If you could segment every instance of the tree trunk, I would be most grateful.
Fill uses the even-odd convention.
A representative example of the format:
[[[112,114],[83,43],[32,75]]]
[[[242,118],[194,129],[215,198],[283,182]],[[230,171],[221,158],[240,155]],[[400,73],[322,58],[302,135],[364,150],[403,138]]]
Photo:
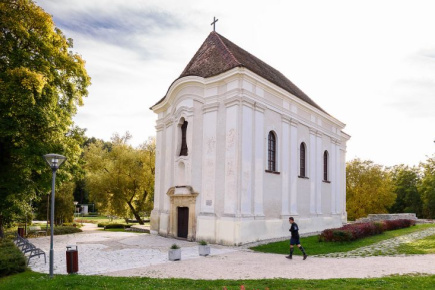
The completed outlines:
[[[132,212],[135,217],[135,218],[139,223],[140,225],[144,225],[144,223],[139,214],[136,210],[131,203],[132,202],[127,202],[128,205]]]
[[[4,215],[0,214],[0,238],[4,238],[4,234],[3,223],[3,216]]]

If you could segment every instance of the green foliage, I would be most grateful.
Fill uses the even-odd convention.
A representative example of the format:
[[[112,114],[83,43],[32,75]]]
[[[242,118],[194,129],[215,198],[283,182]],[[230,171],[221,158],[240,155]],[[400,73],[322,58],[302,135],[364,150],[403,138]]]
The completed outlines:
[[[389,211],[391,213],[416,213],[417,217],[422,217],[422,203],[419,192],[417,187],[419,183],[420,179],[419,174],[419,168],[415,167],[411,167],[403,165],[394,166],[391,170],[392,177],[392,181],[394,184],[394,191],[397,195],[395,202],[391,207]]]
[[[79,172],[80,166],[79,160],[82,129],[74,127],[72,118],[88,93],[87,88],[91,81],[85,69],[85,63],[79,55],[71,52],[72,40],[67,40],[61,31],[55,27],[52,17],[30,0],[10,0],[0,2],[0,162],[0,236],[3,225],[30,212],[30,204],[49,192],[51,185],[51,171],[41,156],[52,152],[64,155],[69,159],[58,172],[57,182],[68,181]]]
[[[171,245],[170,249],[180,249],[179,245],[178,245],[174,243],[174,244]]]
[[[197,243],[200,245],[207,245],[208,243],[206,241],[202,240]]]
[[[362,217],[366,217],[368,214],[383,213],[388,213],[387,209],[393,205],[396,197],[390,173],[381,166],[373,163],[372,161],[363,161],[359,159],[355,159],[347,163],[346,168],[346,206],[349,220],[354,220]]]
[[[21,252],[15,245],[11,240],[0,239],[0,277],[2,277],[26,271],[26,260],[24,256]]]
[[[101,142],[91,143],[85,153],[86,167],[86,184],[90,193],[90,198],[95,201],[100,211],[110,215],[115,215],[125,217],[133,215],[140,224],[144,223],[140,215],[142,211],[149,212],[152,208],[154,189],[155,155],[155,139],[150,139],[138,149],[134,148],[126,143],[132,137],[126,132],[126,136],[113,135],[111,148],[107,148],[105,144]]]
[[[71,234],[75,233],[82,232],[82,230],[76,227],[70,226],[55,226],[53,232],[54,230],[54,235],[62,235]]]
[[[423,216],[426,218],[435,219],[435,155],[430,158],[425,163],[419,164],[422,168],[423,174],[421,181],[418,188],[421,195],[421,198],[423,202]]]
[[[128,224],[114,223],[98,223],[98,227],[102,227],[108,229],[122,228],[122,229],[126,228],[130,228],[132,226]]]

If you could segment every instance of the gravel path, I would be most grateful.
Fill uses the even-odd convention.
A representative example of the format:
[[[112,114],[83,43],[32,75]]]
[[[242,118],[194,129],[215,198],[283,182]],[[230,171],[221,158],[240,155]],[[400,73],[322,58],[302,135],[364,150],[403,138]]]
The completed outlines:
[[[361,257],[357,257],[357,252],[349,256],[341,255],[334,257],[318,257],[310,256],[304,262],[300,256],[295,256],[293,260],[286,259],[284,255],[258,253],[242,247],[228,247],[216,245],[211,245],[211,255],[206,257],[199,257],[197,243],[140,233],[97,231],[89,224],[83,233],[54,237],[54,274],[66,274],[66,262],[65,253],[66,245],[74,244],[78,245],[79,259],[79,274],[86,275],[131,276],[142,276],[163,278],[216,279],[247,279],[280,278],[324,279],[333,278],[355,278],[378,277],[396,274],[413,274],[418,273],[435,274],[435,255]],[[377,249],[384,248],[393,249],[398,243],[411,239],[422,238],[435,232],[435,228],[403,237],[382,242],[370,247],[358,249],[366,256]],[[182,260],[174,262],[168,261],[168,249],[174,242],[182,247]],[[34,271],[48,273],[49,264],[44,264],[44,259],[32,258],[29,265]],[[30,240],[38,247],[42,248],[47,254],[47,263],[49,250],[49,237],[41,237]]]

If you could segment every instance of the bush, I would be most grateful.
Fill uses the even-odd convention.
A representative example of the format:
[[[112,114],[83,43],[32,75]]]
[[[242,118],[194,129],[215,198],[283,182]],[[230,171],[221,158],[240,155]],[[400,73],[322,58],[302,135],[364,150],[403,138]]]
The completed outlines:
[[[125,228],[130,228],[131,226],[131,225],[115,223],[98,223],[98,227],[103,227],[106,229]]]
[[[408,227],[412,225],[415,225],[415,221],[401,219],[403,220],[390,220],[379,222],[358,223],[346,225],[340,228],[331,229],[327,229],[322,232],[319,236],[319,241],[332,242],[346,242],[355,240],[383,233],[385,231],[390,230],[394,230]]]
[[[82,232],[82,230],[76,227],[68,226],[57,226],[59,227],[54,227],[54,235],[62,235],[75,233],[80,232]]]
[[[394,230],[409,227],[415,225],[415,221],[407,219],[399,219],[397,220],[388,220],[384,222],[384,230],[388,231],[389,230]]]
[[[0,277],[2,277],[26,271],[26,258],[22,253],[15,245],[11,240],[0,239]]]

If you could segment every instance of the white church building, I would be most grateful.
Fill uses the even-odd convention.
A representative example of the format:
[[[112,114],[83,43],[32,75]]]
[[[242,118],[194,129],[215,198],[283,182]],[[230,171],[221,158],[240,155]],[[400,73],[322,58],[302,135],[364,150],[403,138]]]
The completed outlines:
[[[156,128],[156,162],[154,208],[151,214],[151,232],[161,235],[228,245],[238,245],[262,240],[289,236],[288,217],[293,216],[303,233],[319,231],[328,228],[341,226],[347,219],[346,207],[345,166],[346,143],[351,137],[343,132],[345,124],[328,114],[281,73],[217,33],[212,31],[179,77],[170,86],[165,97],[151,108],[158,116]]]

